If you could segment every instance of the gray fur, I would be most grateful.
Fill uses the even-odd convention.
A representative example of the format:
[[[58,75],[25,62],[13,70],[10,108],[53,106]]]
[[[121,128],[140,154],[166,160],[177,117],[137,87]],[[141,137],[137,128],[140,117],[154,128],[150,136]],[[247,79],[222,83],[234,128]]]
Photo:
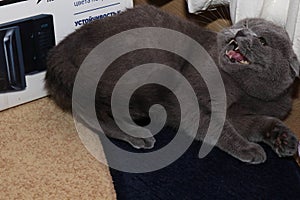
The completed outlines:
[[[93,48],[107,38],[123,31],[134,28],[143,27],[163,27],[179,31],[193,38],[203,46],[218,65],[226,87],[228,107],[227,119],[217,146],[242,161],[255,164],[266,161],[266,155],[263,148],[255,142],[264,142],[271,146],[279,156],[291,156],[296,152],[297,140],[293,133],[280,121],[287,116],[291,109],[291,86],[299,72],[299,64],[287,34],[282,28],[262,19],[246,19],[219,33],[213,32],[202,28],[192,23],[168,14],[152,6],[145,6],[131,9],[117,16],[93,22],[84,26],[67,37],[50,52],[48,60],[48,68],[46,76],[46,86],[51,96],[60,107],[71,112],[71,100],[73,84],[77,71],[84,59]],[[98,86],[96,98],[96,108],[99,122],[108,136],[126,141],[138,148],[152,148],[155,142],[155,138],[135,138],[120,131],[113,121],[110,108],[111,92],[117,80],[127,71],[137,65],[154,62],[168,65],[179,71],[189,80],[197,95],[201,112],[201,118],[197,139],[202,140],[205,135],[210,115],[210,101],[208,91],[204,82],[201,77],[190,64],[180,57],[168,52],[148,49],[132,52],[116,60],[105,73]],[[158,103],[164,106],[168,113],[168,126],[178,127],[180,113],[176,97],[165,88],[154,85],[147,85],[136,91],[131,101],[130,112],[134,121],[138,124],[146,126],[149,121],[148,111],[151,105]],[[234,37],[242,54],[248,58],[249,65],[244,64],[232,63],[225,54],[226,50],[231,47],[228,42]],[[267,43],[264,46],[259,37],[264,37]]]

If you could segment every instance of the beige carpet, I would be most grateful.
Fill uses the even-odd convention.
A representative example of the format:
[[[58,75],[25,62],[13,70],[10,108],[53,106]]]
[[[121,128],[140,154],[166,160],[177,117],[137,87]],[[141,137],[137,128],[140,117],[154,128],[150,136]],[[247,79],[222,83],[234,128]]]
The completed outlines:
[[[75,129],[71,115],[64,113],[48,98],[44,98],[6,111],[0,112],[0,147],[1,151],[0,160],[0,199],[102,199],[116,199],[110,174],[108,168],[93,158],[82,144]]]

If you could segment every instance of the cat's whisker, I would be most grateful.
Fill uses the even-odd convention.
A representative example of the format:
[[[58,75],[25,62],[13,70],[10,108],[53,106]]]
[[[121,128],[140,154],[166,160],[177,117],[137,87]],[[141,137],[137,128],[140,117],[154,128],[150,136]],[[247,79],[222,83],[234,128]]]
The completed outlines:
[[[212,18],[208,18],[205,14],[200,16],[203,17],[201,18],[208,19],[209,22],[207,23],[214,22],[214,25],[212,26],[218,27],[216,28],[220,30],[232,24],[229,22],[228,21],[229,15],[226,15],[225,11],[223,10],[222,6],[217,7],[219,8],[215,8],[215,10],[209,11],[205,11],[209,13]],[[229,10],[225,8],[223,9],[225,9],[228,14],[229,12]],[[225,5],[224,2],[223,4],[219,4],[221,5]],[[228,9],[228,6],[227,7]]]
[[[207,23],[209,23],[214,21],[215,20],[204,15],[197,15],[201,18],[203,18],[207,20],[206,24]]]
[[[219,15],[218,9],[216,8],[214,9],[216,10],[211,11],[212,16],[213,15],[215,19],[219,19],[221,17],[222,19],[222,16],[219,16],[215,15],[214,11],[215,12],[216,11],[218,14]]]
[[[224,12],[220,13],[217,9],[217,13],[219,14],[220,18],[218,18],[221,26],[224,28],[226,26],[228,26],[228,20]]]
[[[202,24],[207,24],[211,22],[206,19],[196,18],[193,19],[193,20]]]
[[[218,7],[214,9],[216,10],[215,11],[217,15],[214,14],[214,10],[212,13],[216,18],[217,19],[224,19],[224,15],[221,13],[220,13],[219,9],[221,8]]]
[[[221,24],[219,20],[217,20],[214,22],[214,26],[215,24],[220,30],[224,29],[224,25],[223,27],[222,22]]]
[[[231,20],[231,15],[230,8],[228,4],[223,3],[223,6],[221,6],[221,9],[223,12],[226,20]],[[232,26],[232,23],[231,24]]]
[[[203,24],[208,24],[214,21],[214,19],[211,19],[205,16],[200,16],[210,21],[207,22],[203,21],[201,21],[205,23]],[[222,29],[225,27],[223,26],[220,24],[218,23],[220,22],[216,22],[215,24],[218,28]]]
[[[221,14],[222,12],[223,18],[223,19],[227,19],[228,15],[229,17],[228,12],[226,13],[225,14],[226,10],[224,13],[224,8],[227,10],[225,6],[224,5],[226,4],[222,3],[220,7],[219,6],[220,10]]]
[[[216,11],[218,15],[218,19],[225,19],[225,16],[224,18],[223,13],[219,13],[221,12],[217,10]]]
[[[208,24],[208,22],[207,21],[203,21],[198,19],[194,21],[201,23],[202,24]]]
[[[217,13],[220,17],[218,21],[222,28],[232,25],[231,21],[230,20],[230,12],[228,8],[230,8],[225,3],[221,3],[223,4],[220,4],[216,11]],[[225,8],[225,12],[224,10]]]
[[[221,3],[221,7],[220,7],[222,11],[223,11],[225,15],[224,16],[230,17],[230,12],[229,5],[224,3],[225,2]],[[224,11],[225,8],[225,13]]]
[[[220,11],[222,12],[224,19],[226,19],[228,15],[224,12],[224,6],[222,6],[224,5],[220,6]]]
[[[211,21],[207,21],[207,19],[204,19],[202,20],[198,18],[196,19],[195,20],[195,21],[205,24],[212,22]]]

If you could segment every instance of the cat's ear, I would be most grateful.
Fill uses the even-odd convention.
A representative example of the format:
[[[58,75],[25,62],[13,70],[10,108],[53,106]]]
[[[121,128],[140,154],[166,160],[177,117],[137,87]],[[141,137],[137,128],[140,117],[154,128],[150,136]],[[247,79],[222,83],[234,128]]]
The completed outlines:
[[[300,63],[299,62],[297,58],[295,57],[293,57],[290,61],[290,66],[293,71],[294,71],[295,75],[295,76],[299,78]]]

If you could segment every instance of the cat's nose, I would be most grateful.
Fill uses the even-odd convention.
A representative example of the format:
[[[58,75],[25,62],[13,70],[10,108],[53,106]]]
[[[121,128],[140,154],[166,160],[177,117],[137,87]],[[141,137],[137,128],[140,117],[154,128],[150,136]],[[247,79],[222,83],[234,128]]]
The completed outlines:
[[[254,32],[249,29],[241,29],[243,30],[239,30],[236,34],[235,37],[240,37],[255,36],[253,37],[257,36]]]

